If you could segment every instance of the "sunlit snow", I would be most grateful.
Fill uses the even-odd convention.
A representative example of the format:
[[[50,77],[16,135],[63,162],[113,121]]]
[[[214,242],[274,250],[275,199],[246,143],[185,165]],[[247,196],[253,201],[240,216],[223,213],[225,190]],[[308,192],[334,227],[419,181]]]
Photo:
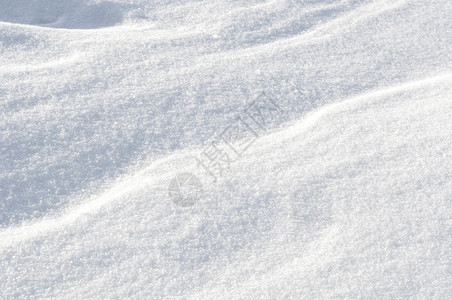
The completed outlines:
[[[327,299],[334,298],[387,299],[450,299],[452,295],[452,1],[388,0],[252,0],[248,1],[162,0],[0,0],[0,298],[130,299]]]

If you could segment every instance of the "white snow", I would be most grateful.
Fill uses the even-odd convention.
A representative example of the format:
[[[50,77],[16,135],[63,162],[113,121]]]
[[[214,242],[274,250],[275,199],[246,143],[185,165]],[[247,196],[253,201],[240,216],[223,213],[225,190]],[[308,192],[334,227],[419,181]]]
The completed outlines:
[[[0,299],[51,298],[79,299],[106,298],[270,299],[393,298],[450,299],[452,292],[452,8],[451,0],[306,1],[285,0],[215,1],[73,0],[0,0]],[[266,121],[266,128],[253,127],[259,137],[213,181],[194,160],[240,118],[262,91],[282,109]],[[181,173],[195,174],[203,186],[193,206],[180,207],[170,199],[177,193],[168,190],[171,180]],[[249,135],[232,141],[243,146]]]

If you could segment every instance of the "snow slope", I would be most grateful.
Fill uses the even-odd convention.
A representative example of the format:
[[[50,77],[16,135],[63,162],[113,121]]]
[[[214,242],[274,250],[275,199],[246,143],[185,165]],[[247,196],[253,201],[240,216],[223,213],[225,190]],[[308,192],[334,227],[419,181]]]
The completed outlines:
[[[448,299],[452,293],[452,4],[449,0],[309,1],[168,1],[0,0],[0,298],[188,298],[192,299],[305,298],[417,298]],[[268,122],[253,144],[213,182],[192,160],[241,115],[263,91],[282,109]],[[171,201],[171,180],[180,173],[192,173],[199,177],[203,188],[194,205],[182,208]]]

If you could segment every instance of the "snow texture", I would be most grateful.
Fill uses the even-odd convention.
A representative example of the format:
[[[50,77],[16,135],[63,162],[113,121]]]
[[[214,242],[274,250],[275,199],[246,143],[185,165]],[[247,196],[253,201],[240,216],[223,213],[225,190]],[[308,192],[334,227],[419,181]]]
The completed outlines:
[[[0,299],[56,298],[74,299],[167,298],[202,299],[328,299],[332,298],[389,299],[450,299],[452,295],[452,1],[390,0],[251,0],[247,1],[187,0],[0,0]],[[208,152],[215,155],[205,166]],[[252,117],[257,108],[266,113]]]

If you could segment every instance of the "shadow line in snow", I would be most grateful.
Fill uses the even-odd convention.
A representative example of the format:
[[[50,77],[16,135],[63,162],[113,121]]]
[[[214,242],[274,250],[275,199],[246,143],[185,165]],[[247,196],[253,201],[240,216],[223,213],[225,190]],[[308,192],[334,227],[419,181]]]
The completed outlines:
[[[109,1],[103,1],[98,3],[94,3],[86,1],[68,0],[63,1],[55,0],[5,0],[0,3],[0,22],[4,22],[45,27],[73,29],[93,29],[112,26],[122,22],[124,17],[124,9],[117,4]]]

